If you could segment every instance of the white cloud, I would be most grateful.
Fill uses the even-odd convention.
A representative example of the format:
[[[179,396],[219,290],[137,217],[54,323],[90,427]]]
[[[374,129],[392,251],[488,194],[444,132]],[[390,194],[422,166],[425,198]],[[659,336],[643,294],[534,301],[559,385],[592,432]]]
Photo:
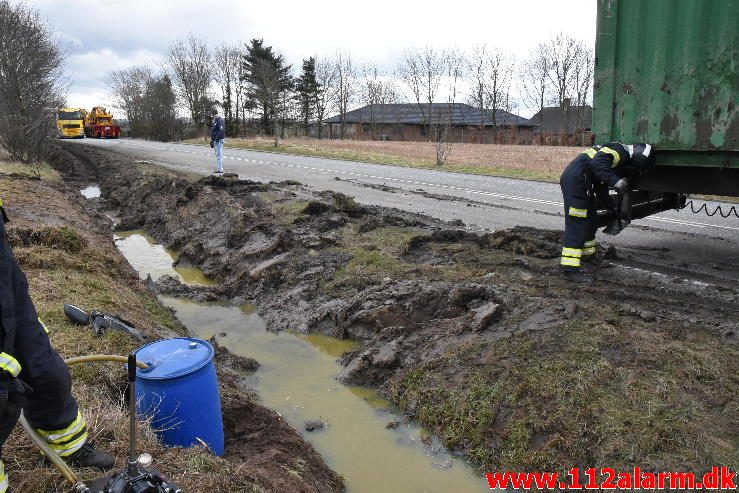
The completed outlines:
[[[357,61],[371,61],[388,70],[394,68],[404,49],[415,46],[457,47],[467,50],[480,43],[501,47],[520,59],[539,42],[561,31],[594,44],[596,2],[589,0],[554,1],[550,0],[475,0],[453,3],[430,0],[375,0],[361,3],[342,0],[261,2],[233,0],[206,2],[190,0],[64,0],[36,0],[31,2],[69,44],[70,57],[68,65],[72,84],[70,97],[74,94],[105,93],[105,76],[109,71],[137,64],[162,62],[171,41],[192,32],[214,46],[223,42],[245,42],[254,37],[263,38],[297,68],[303,58],[313,55],[329,55],[340,49],[350,51]]]
[[[103,48],[96,51],[85,51],[71,54],[66,63],[66,71],[70,84],[70,92],[67,98],[68,103],[73,107],[88,107],[96,106],[108,101],[109,97],[106,80],[110,71],[123,69],[137,65],[158,65],[161,61],[161,55],[144,49],[127,53],[119,53],[110,48]]]
[[[96,106],[105,106],[109,111],[113,111],[115,117],[121,117],[124,115],[119,115],[109,100],[109,97],[107,93],[103,91],[95,91],[91,92],[72,92],[67,95],[67,107],[76,108],[83,108],[89,111],[92,108]]]

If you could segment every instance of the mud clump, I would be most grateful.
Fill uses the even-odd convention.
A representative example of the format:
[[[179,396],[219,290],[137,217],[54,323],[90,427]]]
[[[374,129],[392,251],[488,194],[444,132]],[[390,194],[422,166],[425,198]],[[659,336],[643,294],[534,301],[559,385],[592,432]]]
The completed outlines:
[[[543,230],[525,227],[516,227],[509,230],[498,231],[486,237],[488,244],[493,247],[510,252],[526,256],[547,259],[555,258],[559,256],[561,251],[561,232]]]
[[[218,363],[234,370],[243,371],[253,371],[259,369],[260,363],[253,358],[236,355],[231,352],[226,348],[220,345],[217,341],[216,336],[212,336],[208,342],[215,348],[215,356],[217,363]]]
[[[319,420],[312,420],[314,421],[309,421],[305,422],[304,427],[305,431],[312,432],[321,430],[327,427],[327,423],[323,421]]]
[[[216,287],[192,285],[183,284],[179,279],[169,275],[165,275],[154,281],[149,275],[145,281],[145,284],[156,293],[161,294],[185,298],[200,302],[216,301],[220,296],[219,289]]]

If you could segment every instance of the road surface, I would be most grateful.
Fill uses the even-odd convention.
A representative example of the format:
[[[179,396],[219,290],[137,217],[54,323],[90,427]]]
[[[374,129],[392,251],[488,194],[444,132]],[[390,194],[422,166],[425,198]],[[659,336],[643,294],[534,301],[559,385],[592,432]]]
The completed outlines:
[[[226,146],[224,153],[224,167],[227,172],[237,172],[241,178],[263,181],[295,180],[319,190],[334,190],[354,197],[359,203],[377,205],[424,213],[446,221],[460,220],[473,230],[495,230],[519,225],[560,230],[563,226],[563,209],[561,193],[557,184],[431,170],[233,149]],[[600,244],[617,246],[623,268],[639,268],[669,275],[675,283],[685,279],[734,287],[739,286],[739,220],[734,215],[728,219],[683,210],[666,212],[636,221],[618,236],[597,235]],[[137,140],[85,140],[75,142],[80,145],[95,145],[131,155],[135,159],[148,161],[174,169],[208,175],[216,167],[212,150],[205,146],[152,142]],[[707,202],[709,211],[721,204],[726,209],[726,204]],[[695,201],[698,206],[704,201]]]

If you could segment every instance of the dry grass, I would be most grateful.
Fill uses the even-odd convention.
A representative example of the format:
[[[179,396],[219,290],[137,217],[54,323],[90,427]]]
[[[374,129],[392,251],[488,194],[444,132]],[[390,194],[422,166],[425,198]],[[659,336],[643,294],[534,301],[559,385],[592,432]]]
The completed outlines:
[[[152,467],[162,472],[178,486],[189,492],[218,492],[222,491],[261,492],[260,488],[238,471],[237,467],[225,460],[214,456],[203,447],[194,447],[186,449],[163,447],[149,426],[142,424],[137,429],[137,447],[140,452],[146,451],[154,457],[155,461]],[[82,408],[91,431],[91,438],[97,446],[110,452],[117,458],[116,470],[123,470],[128,452],[128,411],[123,393],[106,392],[101,393],[98,385],[77,383],[75,387],[75,394]],[[39,456],[35,447],[19,426],[8,440],[8,451],[5,455],[14,491],[53,492],[65,492],[70,490],[53,466],[39,466]],[[76,470],[83,481],[91,481],[103,475],[93,469]],[[96,371],[104,372],[109,368],[96,368]],[[126,375],[121,371],[119,375],[123,381]]]
[[[90,227],[89,217],[80,205],[69,201],[63,189],[52,183],[16,177],[0,176],[0,197],[5,198],[12,221],[8,226],[8,236],[17,259],[27,276],[37,310],[49,329],[52,344],[63,357],[100,353],[126,354],[139,344],[122,333],[109,332],[103,337],[94,337],[90,329],[72,325],[63,314],[62,305],[67,302],[112,313],[120,313],[153,338],[174,334],[184,334],[184,329],[176,320],[139,281],[137,276],[118,253],[105,230],[97,231]],[[123,393],[126,377],[122,365],[96,363],[75,366],[71,369],[74,383],[73,391],[88,422],[93,443],[116,456],[118,470],[124,466],[128,443],[128,412],[124,403]],[[166,448],[159,443],[149,427],[142,423],[138,429],[139,451],[151,453],[155,459],[154,467],[189,492],[210,492],[223,491],[256,492],[262,491],[255,480],[237,464],[216,457],[202,448]],[[53,467],[40,465],[40,454],[18,425],[3,447],[3,459],[9,472],[12,491],[35,492],[68,492],[69,487]],[[86,469],[77,471],[83,480],[90,481],[102,475],[97,471]],[[222,395],[232,395],[236,390],[225,387],[222,379]]]
[[[0,174],[15,175],[19,175],[31,178],[35,178],[35,171],[38,170],[41,180],[55,182],[61,182],[61,177],[59,173],[48,165],[49,164],[43,163],[36,167],[20,163],[3,160],[0,154]]]
[[[436,166],[434,145],[429,142],[362,141],[348,140],[284,139],[276,148],[272,140],[255,138],[253,139],[228,139],[227,146],[239,148],[345,160],[444,170],[466,173],[556,182],[564,168],[583,148],[577,147],[503,145],[497,144],[453,144],[452,152],[444,166]],[[188,143],[203,144],[201,140],[192,140]]]

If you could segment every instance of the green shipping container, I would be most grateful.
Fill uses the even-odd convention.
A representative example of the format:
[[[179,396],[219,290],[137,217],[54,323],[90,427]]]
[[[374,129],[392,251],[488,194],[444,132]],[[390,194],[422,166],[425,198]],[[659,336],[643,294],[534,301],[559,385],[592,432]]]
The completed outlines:
[[[649,142],[657,149],[657,169],[648,179],[647,188],[660,191],[713,193],[739,196],[739,78],[738,73],[739,0],[598,0],[593,128],[597,142]]]

